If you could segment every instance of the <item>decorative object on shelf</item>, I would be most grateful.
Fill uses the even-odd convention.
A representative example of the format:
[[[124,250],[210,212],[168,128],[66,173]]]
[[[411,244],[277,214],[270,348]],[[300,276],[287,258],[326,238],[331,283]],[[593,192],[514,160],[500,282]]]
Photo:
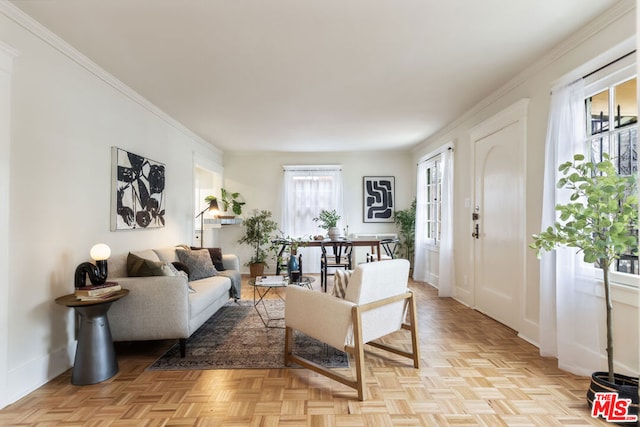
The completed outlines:
[[[244,243],[249,245],[256,251],[251,258],[245,265],[250,266],[251,277],[255,277],[263,275],[264,269],[267,265],[267,251],[263,248],[271,243],[273,233],[278,229],[278,224],[273,220],[271,211],[265,210],[254,210],[251,216],[244,219],[243,223],[245,227],[245,233],[238,241],[238,243]]]
[[[145,228],[160,228],[165,226],[165,165],[132,153],[116,147],[112,147],[113,181],[112,190],[111,231]]]
[[[222,211],[227,212],[231,206],[231,211],[238,216],[242,214],[242,206],[247,203],[239,200],[241,196],[238,192],[231,193],[224,188],[221,188],[221,196],[220,200],[222,204]]]
[[[394,218],[395,198],[394,194],[395,188],[395,177],[391,176],[365,176],[363,179],[363,207],[364,205],[363,220],[366,223],[381,222],[394,222]]]
[[[328,210],[322,209],[317,217],[314,217],[312,220],[319,223],[319,227],[327,230],[327,233],[330,239],[333,240],[337,239],[340,235],[340,231],[337,226],[337,222],[342,218],[335,210]]]
[[[416,199],[414,199],[409,208],[394,212],[394,221],[399,231],[400,239],[399,246],[402,256],[410,261],[411,266],[413,266],[415,247],[415,233],[416,211]]]
[[[602,269],[606,312],[607,351],[608,372],[595,372],[592,376],[592,383],[587,396],[588,405],[592,405],[595,397],[593,390],[600,390],[598,383],[607,382],[607,391],[619,390],[619,397],[630,393],[633,397],[629,415],[638,415],[638,378],[628,381],[614,372],[613,333],[613,307],[609,271],[614,261],[624,254],[632,253],[637,254],[638,248],[637,230],[638,226],[638,189],[635,175],[625,176],[618,175],[615,167],[607,154],[603,154],[603,162],[595,163],[585,159],[584,155],[576,154],[573,159],[560,165],[558,169],[564,176],[558,180],[557,187],[571,191],[570,202],[556,205],[556,210],[559,214],[559,221],[537,235],[533,235],[534,241],[529,246],[537,251],[539,257],[542,251],[549,251],[561,246],[573,247],[583,252],[584,263],[594,264]],[[634,392],[622,391],[630,387],[635,387]]]
[[[195,218],[200,217],[201,222],[200,227],[200,247],[203,247],[204,220],[204,213],[211,212],[215,215],[219,210],[217,199],[215,196],[210,195],[205,197],[205,201],[209,205],[199,213]]]
[[[100,243],[93,246],[90,251],[90,256],[96,263],[85,262],[78,265],[75,271],[74,280],[75,288],[78,288],[86,286],[86,276],[88,275],[92,285],[101,285],[105,283],[108,273],[108,269],[107,260],[111,253],[110,247],[102,243]]]

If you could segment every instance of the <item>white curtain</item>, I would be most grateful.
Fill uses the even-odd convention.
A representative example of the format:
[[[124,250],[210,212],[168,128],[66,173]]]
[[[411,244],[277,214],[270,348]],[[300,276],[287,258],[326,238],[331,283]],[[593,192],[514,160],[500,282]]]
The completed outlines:
[[[284,166],[283,201],[281,227],[285,237],[307,237],[319,234],[326,234],[326,230],[320,229],[313,218],[318,216],[320,210],[335,210],[344,218],[343,207],[342,174],[340,166]],[[318,273],[320,269],[320,248],[305,247],[301,251],[304,273]],[[338,227],[342,227],[342,221],[339,221]]]
[[[453,241],[453,149],[446,149],[441,156],[442,178],[441,211],[441,222],[439,250],[439,277],[438,288],[440,297],[449,297],[453,296],[455,285],[454,252]]]
[[[417,182],[415,236],[415,248],[414,259],[413,278],[418,281],[428,282],[428,266],[428,255],[426,223],[427,215],[427,195],[426,191],[427,183],[427,163],[423,161],[417,164]]]
[[[594,268],[584,268],[580,257],[575,248],[561,248],[542,254],[540,266],[540,355],[558,357],[558,367],[579,375],[589,375],[593,371],[601,369],[600,350],[607,339],[600,336],[602,320],[603,304],[594,294],[598,286]],[[557,218],[556,204],[568,202],[567,190],[555,188],[559,178],[558,165],[572,159],[575,153],[585,153],[585,104],[584,83],[582,79],[569,85],[554,89],[552,94],[545,150],[545,163],[541,230],[554,224]]]

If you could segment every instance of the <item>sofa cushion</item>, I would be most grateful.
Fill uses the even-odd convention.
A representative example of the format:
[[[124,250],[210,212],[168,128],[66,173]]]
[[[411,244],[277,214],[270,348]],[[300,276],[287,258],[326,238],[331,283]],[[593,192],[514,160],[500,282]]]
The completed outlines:
[[[189,271],[189,280],[193,281],[217,275],[217,272],[214,266],[208,251],[206,250],[191,250],[177,249],[178,258],[182,263],[186,265]]]
[[[221,248],[205,248],[191,247],[192,250],[200,250],[205,249],[208,251],[214,265],[214,266],[218,272],[224,271],[225,269],[223,262],[222,252]]]
[[[171,247],[168,247],[152,249],[155,253],[159,260],[166,262],[174,262],[179,261],[176,252],[176,247],[175,246]]]
[[[189,302],[191,317],[195,317],[200,313],[206,310],[211,305],[212,301],[229,298],[230,287],[230,283],[228,279],[220,276],[216,276],[198,280],[190,283],[197,292],[197,293],[189,295]]]
[[[161,261],[157,261],[144,258],[132,253],[129,253],[127,259],[127,273],[129,277],[167,276],[175,276],[174,270],[170,268],[170,264]]]

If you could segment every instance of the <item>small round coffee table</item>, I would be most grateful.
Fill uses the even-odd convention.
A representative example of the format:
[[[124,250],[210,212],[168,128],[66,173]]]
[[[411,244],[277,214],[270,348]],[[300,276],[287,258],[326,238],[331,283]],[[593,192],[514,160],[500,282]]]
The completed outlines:
[[[270,323],[285,319],[282,317],[274,317],[270,314],[264,299],[268,294],[273,293],[281,300],[284,301],[284,299],[278,291],[279,288],[286,288],[288,283],[283,276],[262,276],[249,279],[249,285],[253,286],[254,291],[253,300],[254,307],[265,327],[282,328],[282,326],[274,325],[272,327]],[[260,305],[263,307],[264,315],[258,307]]]
[[[288,277],[284,275],[280,276],[273,275],[271,276],[263,276],[249,279],[248,284],[254,288],[253,304],[265,327],[274,328],[284,328],[280,325],[271,325],[272,322],[276,322],[285,319],[282,317],[273,317],[269,311],[265,302],[265,297],[270,293],[275,293],[280,300],[285,301],[278,289],[290,286],[303,286],[312,289],[312,284],[316,278],[309,276],[302,276],[298,282],[289,282]],[[262,312],[257,306],[262,305]]]
[[[312,285],[315,281],[315,278],[311,276],[302,276],[298,282],[290,282],[289,285],[294,285],[306,287],[312,290]]]

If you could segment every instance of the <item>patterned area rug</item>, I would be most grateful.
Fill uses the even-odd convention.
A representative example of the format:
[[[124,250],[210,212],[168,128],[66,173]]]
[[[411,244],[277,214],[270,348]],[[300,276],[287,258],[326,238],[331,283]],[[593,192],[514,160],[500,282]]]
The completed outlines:
[[[284,368],[284,320],[270,321],[269,326],[279,326],[283,328],[269,328],[265,327],[251,301],[228,302],[204,324],[187,340],[186,357],[181,358],[178,343],[171,348],[147,369],[152,370],[183,370],[232,369],[255,368],[261,369]],[[294,351],[310,360],[327,367],[335,368],[348,367],[348,355],[343,352],[296,331],[294,338]],[[266,300],[269,315],[273,318],[284,317],[284,302],[280,300]],[[258,306],[265,318],[264,307]],[[297,364],[289,367],[299,367]]]

